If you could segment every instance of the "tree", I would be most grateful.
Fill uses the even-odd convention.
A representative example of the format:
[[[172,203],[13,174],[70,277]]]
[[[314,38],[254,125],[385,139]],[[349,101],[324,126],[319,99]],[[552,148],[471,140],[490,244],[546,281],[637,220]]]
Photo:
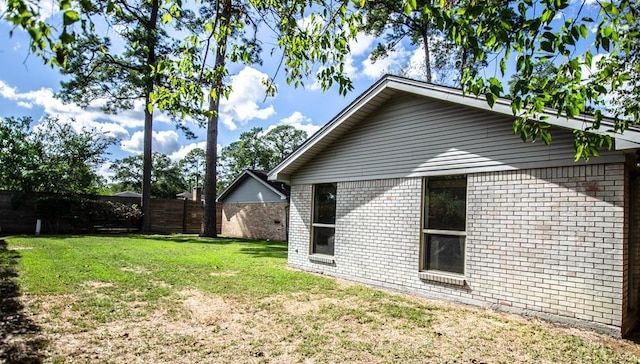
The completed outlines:
[[[433,82],[433,74],[437,75],[437,82],[441,84],[459,84],[459,79],[463,69],[470,67],[479,68],[485,65],[484,61],[476,64],[470,62],[471,58],[468,52],[473,50],[456,46],[454,42],[447,39],[443,31],[439,30],[434,18],[421,11],[427,1],[417,1],[415,7],[410,10],[400,1],[390,0],[382,1],[366,1],[360,9],[364,14],[361,29],[367,33],[375,36],[379,39],[383,38],[384,42],[379,42],[370,55],[371,60],[375,61],[388,56],[390,52],[394,52],[397,45],[405,39],[409,40],[412,45],[421,46],[424,51],[425,59],[423,72],[427,82]],[[406,73],[414,70],[404,69],[400,71]],[[449,75],[457,72],[457,77]]]
[[[133,108],[136,101],[145,100],[144,117],[144,136],[142,173],[142,209],[144,214],[142,230],[149,231],[151,225],[149,209],[151,190],[153,111],[151,103],[151,95],[159,85],[166,81],[155,71],[161,59],[172,52],[175,41],[168,35],[170,30],[163,22],[177,13],[177,9],[164,6],[161,0],[110,0],[95,2],[78,2],[84,16],[89,20],[96,21],[101,17],[105,20],[99,24],[83,22],[82,31],[77,35],[77,40],[70,45],[70,50],[66,56],[66,67],[62,68],[63,73],[72,76],[69,81],[62,82],[62,89],[57,96],[68,102],[74,102],[86,107],[94,100],[106,99],[104,110],[112,113]],[[106,37],[99,36],[96,29],[107,27]]]
[[[292,126],[288,125],[280,125],[270,130],[264,135],[263,140],[268,149],[272,151],[272,158],[265,170],[271,170],[282,161],[307,139],[307,133]]]
[[[256,127],[247,132],[242,133],[237,141],[231,143],[223,148],[221,153],[222,185],[226,186],[234,180],[246,169],[250,169],[267,171],[272,169],[277,165],[300,145],[305,140],[307,136],[306,132],[289,125],[280,125],[264,133],[262,128]]]
[[[201,10],[201,27],[185,42],[193,46],[174,62],[168,62],[164,70],[181,92],[158,89],[155,100],[161,108],[187,104],[187,111],[201,109],[204,102],[208,100],[206,184],[204,188],[205,206],[201,236],[216,237],[217,138],[220,100],[231,92],[227,82],[229,62],[249,64],[261,63],[261,42],[257,39],[258,29],[272,30],[282,53],[282,59],[287,83],[299,86],[304,84],[304,79],[316,71],[314,66],[319,63],[324,66],[316,75],[325,90],[337,83],[341,95],[352,89],[351,83],[343,70],[348,41],[357,35],[356,22],[359,15],[350,13],[348,0],[331,1],[314,0],[263,1],[211,0],[206,2],[207,6]],[[206,99],[199,90],[193,87],[193,79],[199,80],[201,85],[211,87]],[[265,80],[269,93],[275,93],[275,83],[271,80]],[[213,53],[213,64],[210,68],[206,67],[208,54]],[[207,34],[205,39],[198,38],[198,34]]]
[[[509,62],[525,81],[533,78],[539,64],[552,61],[558,71],[535,83],[518,83],[511,89],[511,104],[516,120],[513,128],[526,140],[543,139],[546,143],[551,141],[550,131],[542,113],[549,104],[559,117],[574,118],[592,106],[596,110],[586,129],[575,131],[576,160],[599,155],[599,148],[611,146],[611,135],[593,134],[599,129],[603,120],[603,110],[610,95],[625,95],[638,81],[637,63],[631,63],[638,50],[640,4],[634,1],[580,1],[571,17],[565,15],[565,10],[573,3],[569,0],[517,0],[513,1],[495,0],[484,1],[468,0],[450,2],[442,0],[418,5],[415,1],[405,1],[406,13],[418,9],[433,19],[438,29],[458,46],[472,50],[472,62],[486,61],[488,53],[498,55],[495,74],[505,75]],[[461,83],[465,92],[484,96],[491,107],[505,93],[502,80],[496,76],[485,77],[495,72],[479,72],[473,69],[464,69]],[[632,90],[623,105],[612,121],[614,134],[640,122]],[[591,40],[590,28],[595,29],[595,34]],[[549,82],[559,87],[546,88]],[[595,63],[595,54],[603,59]]]
[[[153,169],[151,181],[151,196],[157,198],[174,199],[178,193],[184,192],[187,187],[187,183],[183,177],[178,164],[174,163],[165,155],[160,153],[154,152],[152,155],[152,163]],[[141,192],[142,180],[143,176],[141,172],[144,159],[143,155],[138,155],[125,158],[114,162],[110,168],[114,173],[113,180],[117,189],[121,191],[129,190],[137,192]]]
[[[223,148],[221,152],[221,163],[223,170],[222,176],[225,186],[234,180],[244,169],[264,170],[268,170],[272,159],[273,151],[267,148],[262,136],[263,129],[258,127],[254,127],[250,131],[242,133],[237,141],[231,143]]]
[[[628,100],[617,111],[612,121],[615,134],[640,123],[634,88],[638,80],[637,63],[624,64],[637,56],[639,31],[637,25],[640,6],[637,1],[505,0],[443,0],[421,3],[414,0],[402,0],[403,7],[408,15],[416,9],[433,21],[436,29],[457,46],[470,51],[470,64],[489,61],[496,65],[495,71],[464,69],[460,83],[465,92],[485,97],[491,107],[505,92],[502,79],[510,62],[526,78],[530,77],[537,63],[551,59],[558,69],[553,81],[562,87],[552,91],[513,90],[511,104],[516,120],[514,128],[528,139],[536,139],[549,131],[540,115],[545,105],[553,105],[559,117],[576,117],[591,104],[597,107],[588,129],[575,132],[576,158],[587,158],[598,153],[598,148],[610,144],[611,137],[589,133],[599,128],[603,118],[602,109],[610,95],[621,95],[620,100]],[[327,88],[334,80],[344,91],[349,84],[342,77],[341,57],[333,58],[336,53],[344,52],[342,33],[337,36],[322,37],[325,31],[340,28],[353,30],[357,18],[348,14],[346,2],[340,2],[335,9],[321,1],[291,1],[286,3],[266,2],[236,9],[266,9],[281,16],[281,26],[276,27],[278,43],[288,56],[285,65],[290,83],[298,84],[316,60],[334,65],[318,73]],[[51,26],[39,20],[37,8],[28,0],[13,0],[7,3],[6,19],[31,34],[31,49],[50,63],[62,63],[65,59],[67,45],[74,41],[69,29],[79,18],[79,14],[70,7],[71,0],[58,0],[64,20],[59,32],[53,32]],[[314,10],[318,10],[329,22],[313,28],[319,32],[296,32],[297,24],[295,20],[308,14],[300,10],[315,4]],[[213,22],[212,34],[232,34],[220,31],[221,22]],[[570,5],[577,6],[575,14],[569,17],[563,13]],[[359,0],[360,7],[373,0]],[[219,81],[224,80],[225,72],[219,72]],[[185,93],[177,92],[176,98],[184,97]],[[589,28],[596,30],[593,39],[590,33]],[[583,69],[590,70],[591,76],[584,74]],[[488,54],[495,55],[495,60],[488,59]],[[593,63],[601,55],[603,60]],[[597,15],[585,15],[586,11]],[[226,43],[215,43],[226,47]]]
[[[104,162],[107,148],[116,141],[91,130],[84,130],[77,132],[67,123],[62,123],[56,118],[47,117],[35,130],[30,127],[33,119],[26,117],[21,118],[8,118],[0,119],[0,188],[28,192],[42,192],[66,194],[90,194],[95,193],[100,183],[100,178],[95,171],[96,166]]]
[[[203,185],[203,178],[206,167],[206,154],[204,150],[200,148],[195,148],[187,153],[187,155],[179,161],[178,165],[181,171],[183,178],[192,189],[199,188]]]
[[[189,115],[205,109],[207,117],[207,163],[205,191],[205,209],[201,236],[216,237],[216,206],[217,130],[220,100],[230,93],[227,81],[229,63],[260,63],[261,46],[257,39],[258,29],[272,31],[278,48],[282,53],[281,63],[287,83],[300,87],[309,75],[314,74],[325,91],[335,84],[343,95],[353,88],[344,70],[344,62],[348,49],[348,41],[356,36],[359,14],[350,12],[348,0],[297,0],[275,1],[206,0],[193,34],[182,43],[183,49],[181,53],[156,64],[153,68],[156,76],[165,76],[170,80],[169,87],[158,87],[147,104]],[[92,5],[93,1],[85,0],[78,2],[85,5],[78,12],[71,9],[72,0],[56,0],[63,12],[64,22],[59,32],[38,18],[38,8],[26,0],[13,0],[7,4],[6,19],[15,25],[24,29],[31,35],[31,49],[47,61],[64,66],[69,46],[75,42],[72,25],[77,22],[87,6]],[[185,9],[181,0],[168,0],[161,3],[178,14]],[[270,93],[275,92],[275,83],[271,80],[264,80]],[[165,23],[176,21],[174,17],[162,15]],[[208,59],[210,53],[214,54],[213,65],[209,66]],[[201,87],[207,87],[211,90],[204,96]],[[203,107],[208,101],[208,108]],[[320,69],[315,68],[319,63]]]

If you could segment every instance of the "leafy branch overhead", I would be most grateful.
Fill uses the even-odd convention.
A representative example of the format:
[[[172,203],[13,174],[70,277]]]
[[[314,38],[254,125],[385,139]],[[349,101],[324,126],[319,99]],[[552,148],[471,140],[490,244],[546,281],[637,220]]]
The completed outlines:
[[[474,62],[488,61],[488,54],[498,55],[495,61],[497,71],[504,78],[509,63],[515,64],[515,70],[523,81],[511,86],[511,104],[514,114],[519,117],[513,128],[524,140],[535,140],[539,138],[546,142],[552,140],[542,112],[552,110],[560,117],[578,117],[590,107],[596,109],[592,117],[584,118],[589,124],[585,131],[575,131],[576,159],[600,155],[598,149],[604,146],[611,147],[611,137],[594,135],[590,132],[604,127],[617,134],[639,122],[637,85],[640,73],[638,58],[640,27],[637,20],[640,6],[634,1],[592,2],[583,0],[572,18],[563,13],[572,3],[568,0],[540,0],[438,1],[419,4],[414,0],[403,2],[407,14],[418,8],[433,20],[436,27],[458,46],[470,50]],[[506,94],[500,76],[486,77],[485,73],[467,67],[463,73],[461,83],[465,91],[485,98],[490,106]],[[537,82],[526,82],[536,76],[536,69],[544,62],[552,62],[558,71]],[[601,125],[607,112],[612,116],[611,125]],[[594,18],[584,15],[595,6],[598,16]],[[611,96],[617,100],[612,106],[608,101]],[[589,29],[595,29],[595,35],[591,37]]]

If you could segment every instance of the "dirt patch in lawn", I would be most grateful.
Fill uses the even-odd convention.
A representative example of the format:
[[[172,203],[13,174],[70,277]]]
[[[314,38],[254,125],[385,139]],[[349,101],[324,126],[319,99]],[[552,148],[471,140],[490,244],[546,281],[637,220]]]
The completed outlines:
[[[152,271],[140,266],[136,266],[134,267],[128,267],[122,268],[122,271],[134,273],[139,274],[150,274],[154,272]]]
[[[303,292],[280,294],[258,299],[245,299],[221,296],[194,289],[182,290],[151,305],[144,302],[123,302],[117,309],[129,310],[126,316],[104,322],[88,320],[78,306],[79,298],[70,295],[29,298],[24,304],[38,312],[33,319],[42,325],[41,338],[51,343],[46,349],[46,361],[81,362],[180,363],[197,362],[236,363],[350,362],[373,363],[383,362],[436,363],[525,362],[545,363],[597,361],[612,362],[637,362],[640,350],[637,344],[582,330],[560,327],[515,315],[401,295],[389,295],[373,290],[360,290],[353,284],[335,291],[315,293]]]
[[[89,281],[84,283],[85,286],[88,287],[95,289],[99,289],[115,287],[114,286],[112,283],[106,282]]]
[[[234,271],[224,271],[220,272],[211,272],[210,275],[212,276],[231,277],[236,275],[240,272]]]

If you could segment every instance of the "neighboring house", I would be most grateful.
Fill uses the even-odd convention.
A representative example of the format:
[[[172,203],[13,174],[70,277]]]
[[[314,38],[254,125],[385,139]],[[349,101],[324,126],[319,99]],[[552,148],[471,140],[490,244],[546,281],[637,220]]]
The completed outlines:
[[[195,188],[191,191],[185,191],[176,195],[176,199],[183,200],[198,201],[198,200],[202,201],[204,200],[204,196],[202,194],[202,188]]]
[[[496,308],[589,327],[619,336],[628,332],[639,321],[640,253],[638,242],[640,211],[637,149],[640,141],[638,129],[614,135],[614,149],[586,162],[574,162],[573,135],[569,128],[584,128],[582,120],[567,120],[548,113],[554,139],[550,146],[540,142],[524,143],[513,132],[513,116],[508,100],[499,100],[491,110],[485,100],[464,95],[458,90],[387,75],[354,101],[271,172],[268,178],[291,184],[288,264],[294,267],[424,296]]]
[[[252,239],[265,239],[281,241],[287,240],[288,213],[289,205],[288,199],[289,195],[289,187],[283,183],[268,181],[266,173],[255,170],[245,170],[220,194],[216,201],[222,205],[222,218],[221,235],[229,237],[236,237]]]

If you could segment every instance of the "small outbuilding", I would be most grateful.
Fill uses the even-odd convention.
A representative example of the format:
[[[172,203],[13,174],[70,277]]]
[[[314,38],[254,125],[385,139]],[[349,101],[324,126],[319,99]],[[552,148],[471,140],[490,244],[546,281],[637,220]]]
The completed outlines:
[[[592,119],[587,114],[577,119],[560,118],[553,110],[544,114],[555,138],[550,146],[540,142],[524,143],[513,132],[514,118],[509,100],[498,100],[491,109],[485,100],[465,95],[459,90],[393,76],[383,77],[269,173],[269,179],[291,184],[291,204],[288,261],[289,266],[432,298],[444,299],[496,308],[591,327],[620,337],[636,326],[640,317],[640,170],[639,166],[640,130],[634,127],[622,133],[613,133],[610,121],[604,120],[598,133],[611,136],[615,148],[587,161],[574,162],[573,130],[585,128]]]
[[[252,239],[267,239],[277,241],[286,241],[288,236],[289,194],[289,187],[286,183],[267,181],[267,173],[256,170],[244,170],[219,196],[216,201],[221,205],[222,215],[221,232],[222,236]]]

